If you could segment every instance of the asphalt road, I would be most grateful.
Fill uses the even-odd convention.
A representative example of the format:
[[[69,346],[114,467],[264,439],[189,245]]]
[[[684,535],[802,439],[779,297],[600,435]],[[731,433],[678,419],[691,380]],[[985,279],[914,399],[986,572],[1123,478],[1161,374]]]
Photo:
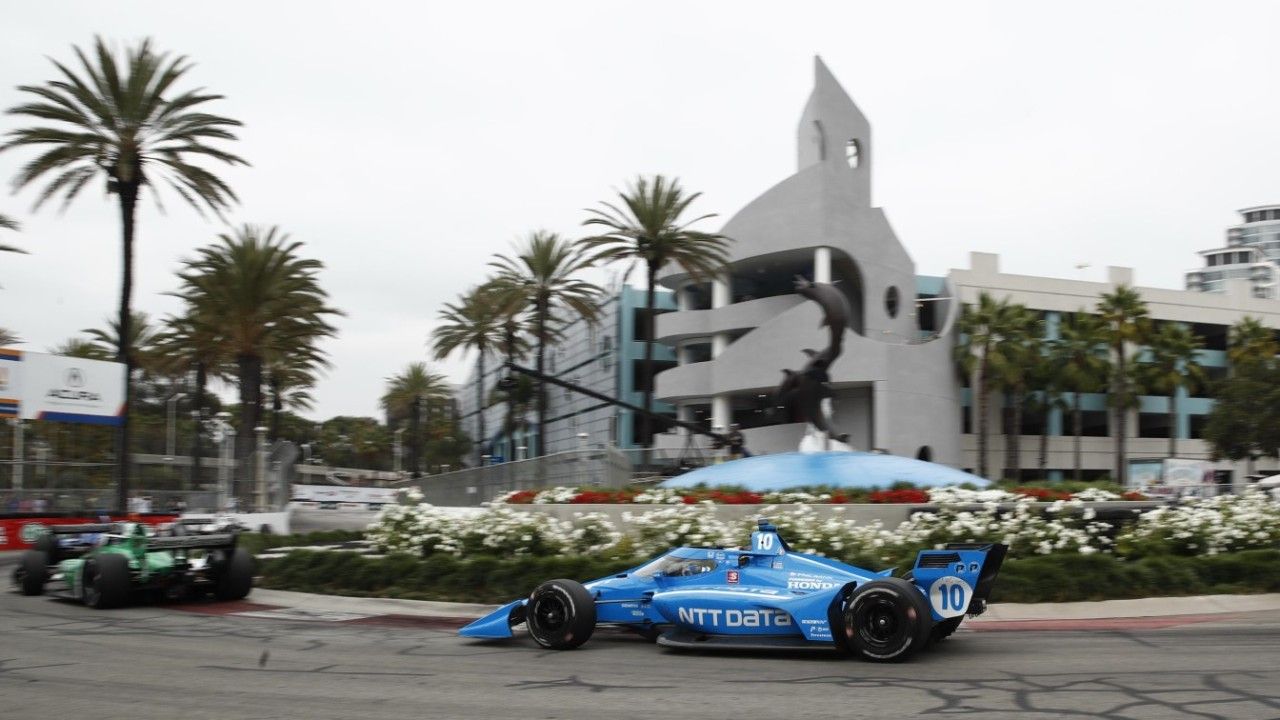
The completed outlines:
[[[831,655],[772,656],[667,651],[630,636],[604,633],[574,652],[540,651],[527,637],[506,644],[463,641],[446,628],[307,621],[202,614],[216,607],[196,605],[94,611],[69,602],[23,596],[0,592],[0,717],[7,719],[65,717],[154,719],[193,718],[368,718],[884,718],[976,715],[985,718],[1280,718],[1280,625],[1275,617],[1246,617],[1161,630],[1077,632],[961,632],[918,660],[902,665],[865,664]]]

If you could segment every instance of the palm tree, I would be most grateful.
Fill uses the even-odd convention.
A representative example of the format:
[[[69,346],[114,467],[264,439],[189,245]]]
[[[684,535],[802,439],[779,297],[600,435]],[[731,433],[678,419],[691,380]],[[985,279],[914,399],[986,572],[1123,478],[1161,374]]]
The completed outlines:
[[[127,50],[122,65],[100,37],[95,38],[92,58],[78,48],[73,48],[80,65],[79,73],[54,60],[59,76],[43,85],[23,85],[17,89],[34,97],[29,102],[9,108],[8,113],[46,123],[11,130],[0,152],[25,147],[39,148],[40,154],[22,167],[13,183],[19,189],[51,175],[36,201],[35,208],[60,195],[64,209],[95,177],[105,176],[108,193],[118,196],[122,236],[122,282],[119,311],[120,339],[129,337],[136,207],[144,186],[154,191],[165,184],[199,211],[202,205],[218,215],[237,198],[223,179],[190,161],[199,157],[237,166],[248,163],[208,142],[235,140],[230,129],[241,125],[238,121],[201,111],[197,107],[222,98],[199,89],[178,93],[174,88],[192,66],[186,58],[155,52],[149,39]],[[120,510],[126,509],[128,493],[129,418],[127,412],[117,432],[117,487]],[[125,399],[132,397],[131,368],[126,368]],[[116,348],[119,361],[128,363],[126,346]]]
[[[20,227],[19,223],[0,213],[0,229],[17,231]],[[26,254],[26,251],[16,247],[0,244],[0,252],[10,252]]]
[[[305,411],[314,409],[314,399],[310,391],[316,384],[316,375],[319,367],[328,367],[328,362],[321,357],[317,363],[305,351],[295,354],[270,353],[264,361],[265,383],[270,397],[271,419],[268,428],[268,439],[272,442],[279,440],[282,420],[287,411]],[[318,349],[312,347],[309,353],[319,353]]]
[[[451,393],[446,377],[442,374],[430,372],[426,362],[415,362],[409,364],[402,372],[386,379],[386,390],[380,401],[386,415],[387,427],[393,427],[407,418],[409,422],[409,465],[411,477],[419,478],[422,453],[421,411],[424,404],[429,408],[433,404],[443,404],[449,400]]]
[[[967,377],[975,377],[974,397],[977,408],[978,454],[978,475],[987,478],[988,410],[989,395],[993,382],[993,365],[998,367],[1008,362],[1005,356],[1007,348],[1005,344],[1009,331],[1010,318],[1021,306],[1013,305],[1006,299],[996,300],[984,291],[979,297],[978,306],[965,305],[959,322],[960,340],[956,348],[956,358],[961,370]]]
[[[480,449],[476,455],[483,454],[483,446],[486,441],[484,412],[486,405],[483,395],[485,368],[485,355],[498,349],[503,338],[502,319],[505,315],[503,307],[494,300],[492,287],[485,285],[471,290],[459,298],[458,303],[447,303],[438,314],[439,324],[432,333],[434,358],[440,360],[457,351],[475,351],[477,355],[477,411],[477,443]]]
[[[674,264],[696,281],[704,281],[720,273],[729,260],[727,250],[731,240],[725,236],[691,229],[692,224],[716,216],[708,213],[691,219],[681,217],[702,193],[686,193],[677,180],[658,175],[651,179],[639,176],[624,192],[617,193],[622,205],[605,202],[597,209],[589,209],[590,216],[583,225],[603,227],[602,234],[582,239],[583,246],[595,252],[590,262],[598,263],[624,259],[644,262],[646,272],[646,294],[645,315],[647,328],[643,369],[645,414],[641,418],[642,447],[652,447],[651,419],[653,392],[653,355],[656,276],[666,265]]]
[[[196,488],[200,482],[203,453],[203,426],[206,419],[205,406],[206,389],[210,377],[221,377],[225,361],[220,335],[197,316],[189,305],[182,315],[165,317],[155,341],[156,354],[164,371],[174,375],[189,376],[193,379],[192,406],[194,417],[192,441],[192,462],[188,484]]]
[[[1127,478],[1127,451],[1128,411],[1136,406],[1138,397],[1134,374],[1128,363],[1127,347],[1131,344],[1142,344],[1149,333],[1148,311],[1145,303],[1137,291],[1125,285],[1120,285],[1111,293],[1104,293],[1097,305],[1097,312],[1103,323],[1106,340],[1111,349],[1113,362],[1111,366],[1108,401],[1115,413],[1116,423],[1115,482],[1123,485]]]
[[[544,373],[545,348],[558,332],[560,323],[579,318],[589,323],[595,323],[599,313],[598,305],[603,291],[598,286],[572,276],[591,264],[584,247],[563,239],[555,233],[538,231],[531,234],[513,257],[499,254],[490,265],[497,270],[492,282],[492,287],[507,315],[514,308],[524,308],[530,312],[534,339],[536,343],[536,371]],[[537,455],[546,454],[546,384],[539,381],[537,399]],[[568,311],[569,317],[562,316],[562,311]]]
[[[1064,317],[1059,326],[1059,337],[1051,343],[1050,350],[1051,361],[1059,373],[1058,383],[1061,389],[1071,393],[1070,406],[1072,422],[1074,465],[1074,479],[1079,482],[1082,478],[1082,456],[1081,452],[1082,418],[1081,400],[1083,394],[1096,392],[1101,389],[1108,371],[1104,330],[1101,320],[1096,316],[1081,312]]]
[[[234,364],[239,390],[239,458],[245,458],[252,448],[252,430],[261,424],[264,372],[272,358],[287,352],[312,360],[323,356],[315,346],[322,339],[337,334],[328,319],[343,313],[327,305],[328,295],[320,286],[317,276],[324,263],[300,256],[301,242],[292,241],[276,227],[244,226],[232,233],[219,235],[219,242],[198,250],[195,258],[182,261],[184,269],[179,272],[180,288],[175,294],[187,301],[191,313],[218,338],[219,356]]]
[[[1002,341],[997,351],[991,353],[989,366],[993,375],[993,385],[1003,390],[1008,397],[1008,411],[1006,415],[1006,451],[1005,478],[1015,480],[1020,479],[1021,471],[1020,445],[1022,429],[1022,418],[1030,387],[1037,369],[1043,362],[1043,323],[1038,314],[1020,305],[1010,305],[1004,315]]]
[[[128,348],[128,365],[132,373],[153,371],[154,345],[157,338],[157,333],[146,313],[141,311],[132,311],[127,328],[128,335],[122,344],[119,323],[116,319],[107,319],[105,328],[87,328],[80,331],[88,334],[88,341],[97,347],[101,359],[107,359],[122,346]]]
[[[71,338],[60,344],[48,348],[49,354],[78,358],[98,360],[108,360],[113,356],[114,348],[109,349],[104,351],[100,344],[81,338]]]
[[[1168,398],[1169,457],[1177,457],[1177,395],[1181,389],[1196,386],[1204,381],[1205,375],[1197,359],[1199,350],[1204,342],[1182,323],[1165,323],[1149,338],[1150,362],[1144,365],[1144,386],[1157,393],[1166,394]]]
[[[1230,329],[1230,339],[1227,355],[1232,367],[1255,361],[1271,361],[1280,351],[1274,331],[1263,325],[1259,319],[1246,315]]]

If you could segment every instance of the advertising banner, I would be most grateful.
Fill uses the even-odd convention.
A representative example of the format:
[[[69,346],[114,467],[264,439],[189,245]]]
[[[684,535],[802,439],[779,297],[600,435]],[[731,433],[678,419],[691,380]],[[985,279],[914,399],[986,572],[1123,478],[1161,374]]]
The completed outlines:
[[[22,418],[66,422],[112,425],[120,424],[124,411],[124,395],[125,365],[118,363],[22,351],[19,362],[14,362],[20,372],[10,374],[10,386],[16,389],[18,416]],[[4,396],[0,392],[0,413],[4,408]],[[0,364],[8,363],[0,357]]]
[[[18,518],[0,518],[0,551],[11,551],[31,548],[36,539],[45,532],[45,528],[50,525],[66,525],[88,523],[97,523],[102,521],[100,517],[76,516],[51,516],[45,517],[33,516]],[[176,519],[177,515],[167,514],[156,514],[130,518],[119,515],[111,516],[112,521],[131,519],[151,525],[170,523]]]
[[[1157,459],[1131,459],[1128,466],[1129,472],[1126,487],[1152,497],[1212,496],[1216,490],[1213,464],[1204,460],[1177,458]]]
[[[7,349],[0,349],[0,418],[17,418],[19,406],[19,397],[18,388],[20,384],[21,360],[22,356],[20,351]]]
[[[395,502],[395,490],[390,488],[319,485],[307,485],[293,484],[292,489],[292,500],[298,502],[337,503],[354,503],[368,505],[381,505]]]

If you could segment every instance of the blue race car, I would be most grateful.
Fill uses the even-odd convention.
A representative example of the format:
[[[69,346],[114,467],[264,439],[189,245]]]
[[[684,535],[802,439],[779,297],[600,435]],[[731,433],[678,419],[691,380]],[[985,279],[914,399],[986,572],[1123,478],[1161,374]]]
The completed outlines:
[[[948,637],[966,616],[981,615],[1008,547],[1000,544],[952,544],[941,550],[920,551],[913,569],[902,577],[890,577],[890,571],[872,572],[823,557],[791,551],[774,526],[761,519],[748,549],[678,548],[629,571],[583,584],[567,579],[550,580],[539,585],[527,599],[516,600],[460,629],[461,637],[495,639],[513,637],[513,627],[524,623],[533,639],[546,649],[573,649],[588,641],[599,623],[633,629],[665,646],[684,648],[718,647],[736,649],[832,647],[871,661],[903,661],[932,642]]]

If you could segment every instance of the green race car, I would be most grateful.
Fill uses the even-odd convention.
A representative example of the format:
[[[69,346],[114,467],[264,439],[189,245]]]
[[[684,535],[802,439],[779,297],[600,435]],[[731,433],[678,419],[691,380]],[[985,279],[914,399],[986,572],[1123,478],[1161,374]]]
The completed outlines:
[[[131,522],[51,526],[22,557],[12,579],[24,595],[42,595],[48,583],[55,583],[54,592],[79,600],[93,608],[111,608],[126,604],[132,595],[146,593],[167,599],[210,594],[220,600],[237,600],[248,596],[253,584],[253,555],[238,546],[236,532],[191,532],[191,523],[175,523],[167,535],[154,534],[145,524]]]

